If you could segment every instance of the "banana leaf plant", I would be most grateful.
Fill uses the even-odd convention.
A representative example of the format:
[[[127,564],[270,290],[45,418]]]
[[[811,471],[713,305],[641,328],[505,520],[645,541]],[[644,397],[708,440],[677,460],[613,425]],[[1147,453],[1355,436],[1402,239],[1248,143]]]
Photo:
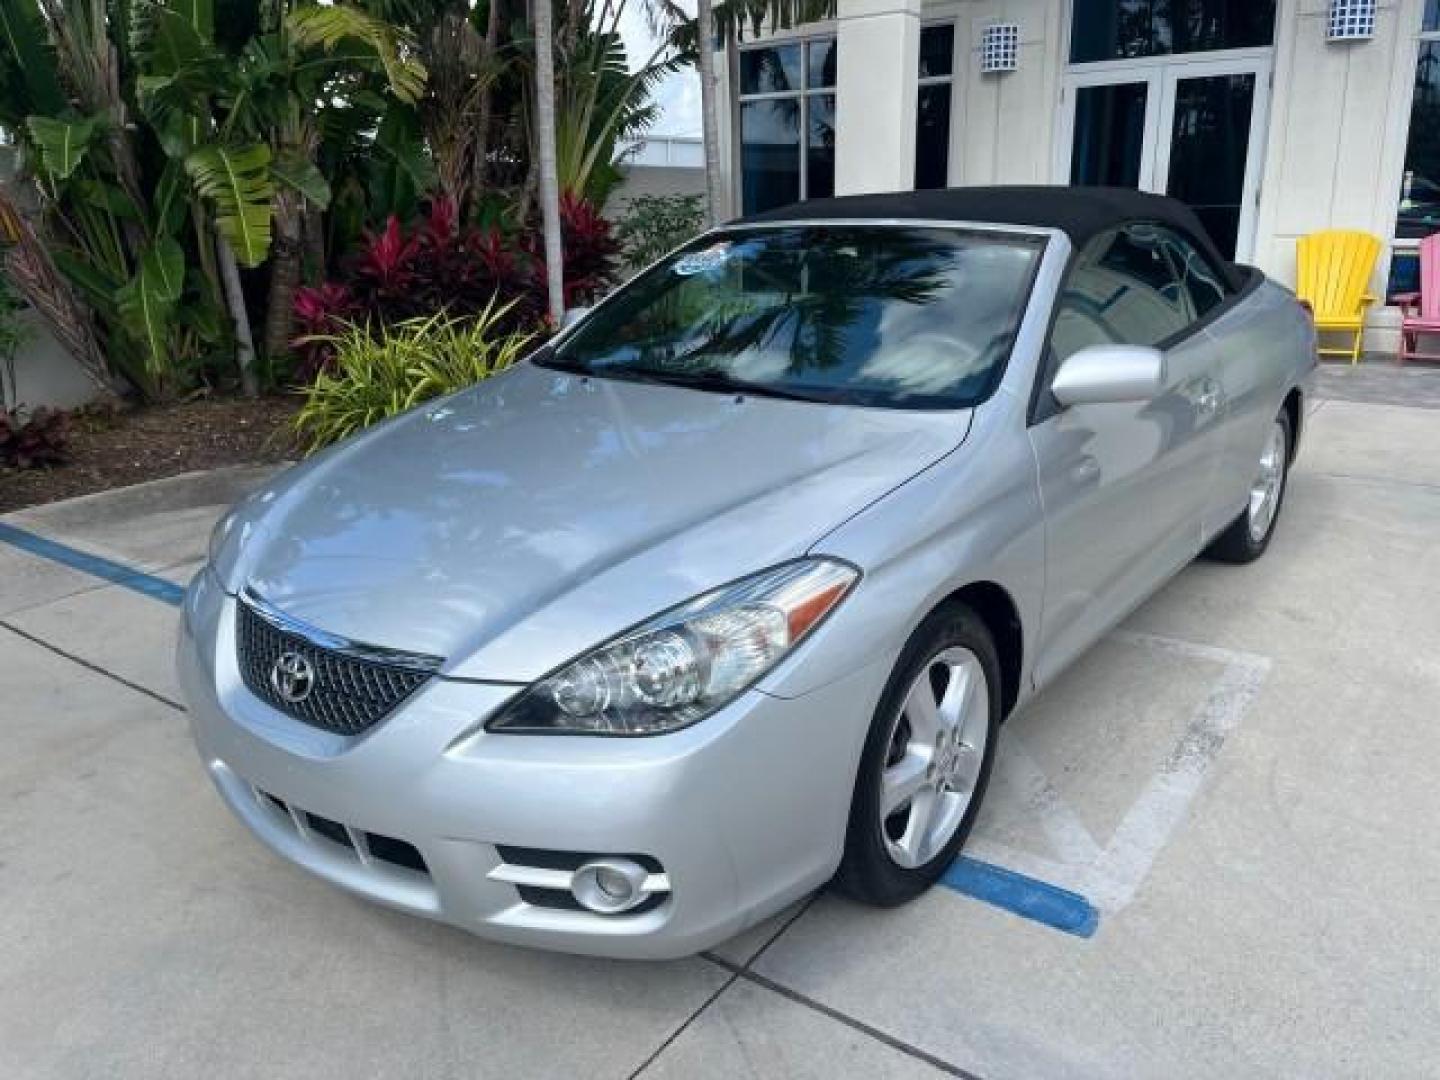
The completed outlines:
[[[214,215],[223,272],[230,252],[245,267],[271,261],[265,344],[270,361],[290,350],[294,297],[301,278],[301,224],[307,209],[325,210],[333,194],[316,161],[324,112],[351,93],[366,89],[361,81],[367,73],[379,73],[388,92],[401,102],[413,102],[424,88],[425,68],[411,57],[407,33],[360,9],[341,5],[273,3],[264,9],[259,30],[235,57],[224,56],[214,44],[207,0],[161,0],[148,35],[135,49],[149,60],[141,96],[169,154],[181,161],[194,189]],[[226,272],[228,293],[234,276]]]
[[[0,51],[0,123],[19,136],[43,202],[54,263],[97,317],[109,362],[148,398],[178,393],[204,358],[233,353],[247,391],[256,385],[239,267],[271,263],[272,306],[284,313],[272,336],[272,351],[285,351],[299,256],[293,225],[305,208],[328,205],[331,192],[315,164],[316,116],[368,76],[400,99],[417,96],[426,72],[412,57],[404,34],[376,17],[351,6],[265,0],[253,34],[234,52],[216,43],[214,0],[0,0],[0,31],[10,48]]]

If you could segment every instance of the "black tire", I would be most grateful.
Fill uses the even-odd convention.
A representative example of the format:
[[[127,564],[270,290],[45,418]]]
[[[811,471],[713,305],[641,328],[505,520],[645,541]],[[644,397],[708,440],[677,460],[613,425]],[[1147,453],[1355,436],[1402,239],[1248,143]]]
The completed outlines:
[[[845,852],[833,883],[842,891],[860,902],[886,907],[896,906],[919,896],[939,878],[958,854],[969,834],[982,803],[991,773],[1002,709],[1000,664],[993,640],[982,620],[965,605],[953,604],[938,609],[925,620],[908,641],[885,688],[871,722],[854,787]],[[947,651],[958,648],[973,654],[985,676],[987,694],[986,739],[968,805],[952,837],[927,862],[912,868],[899,865],[891,856],[883,831],[887,827],[880,817],[881,785],[905,698],[922,673]]]
[[[1214,539],[1205,552],[1207,558],[1233,564],[1246,564],[1260,558],[1268,548],[1280,518],[1288,485],[1288,476],[1294,436],[1288,410],[1282,408],[1274,422],[1283,432],[1283,451],[1280,462],[1279,485],[1272,512],[1262,532],[1257,533],[1252,526],[1252,508],[1249,504],[1227,528]]]

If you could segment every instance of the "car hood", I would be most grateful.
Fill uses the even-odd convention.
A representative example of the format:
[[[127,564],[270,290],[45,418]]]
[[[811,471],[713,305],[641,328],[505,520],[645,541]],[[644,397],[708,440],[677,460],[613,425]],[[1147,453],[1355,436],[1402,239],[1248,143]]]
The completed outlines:
[[[582,377],[524,364],[508,373],[390,421],[285,473],[238,508],[220,573],[231,592],[247,586],[273,606],[320,629],[365,643],[444,657],[446,674],[461,678],[526,682],[665,607],[805,551],[833,527],[957,447],[969,429],[969,412],[928,413],[842,407]]]

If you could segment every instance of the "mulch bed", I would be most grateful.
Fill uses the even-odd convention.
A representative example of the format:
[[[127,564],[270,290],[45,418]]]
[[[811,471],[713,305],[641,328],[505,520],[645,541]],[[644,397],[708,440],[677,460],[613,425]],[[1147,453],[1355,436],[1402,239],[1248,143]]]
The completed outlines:
[[[174,405],[85,410],[72,417],[66,465],[17,471],[0,467],[0,513],[188,472],[230,465],[278,462],[298,456],[289,429],[300,400],[293,396],[270,396],[252,400],[236,398],[203,398]]]

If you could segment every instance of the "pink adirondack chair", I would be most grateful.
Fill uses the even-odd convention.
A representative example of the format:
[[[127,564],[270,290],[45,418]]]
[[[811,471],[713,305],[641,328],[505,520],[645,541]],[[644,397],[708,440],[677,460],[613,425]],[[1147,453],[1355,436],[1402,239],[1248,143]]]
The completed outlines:
[[[1425,334],[1440,335],[1440,233],[1422,239],[1419,250],[1421,277],[1421,292],[1395,295],[1394,300],[1402,309],[1402,323],[1400,361],[1417,360],[1440,361],[1440,354],[1420,352],[1420,337]]]

